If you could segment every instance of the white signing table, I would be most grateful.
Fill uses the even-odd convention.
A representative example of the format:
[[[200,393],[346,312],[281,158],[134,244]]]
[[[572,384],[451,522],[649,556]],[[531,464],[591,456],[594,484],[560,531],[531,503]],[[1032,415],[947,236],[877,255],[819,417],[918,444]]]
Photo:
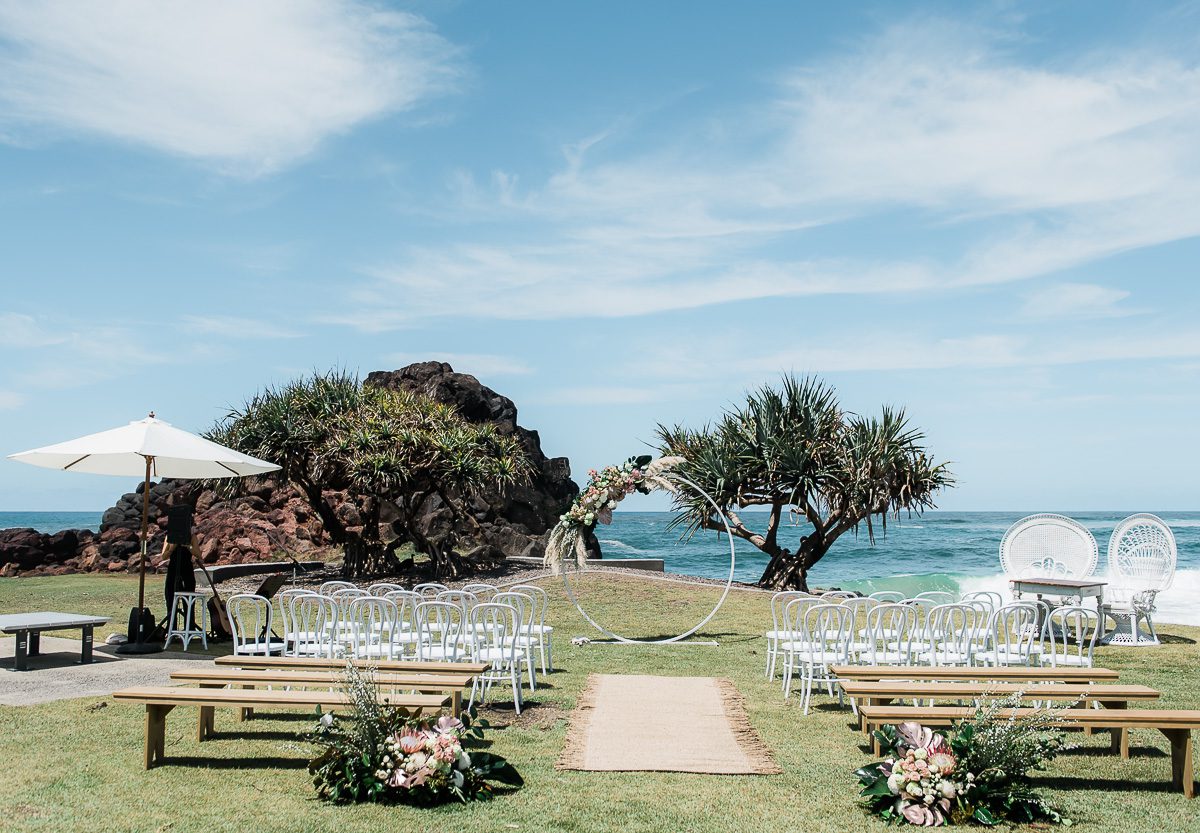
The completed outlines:
[[[1062,598],[1079,598],[1096,597],[1097,613],[1102,612],[1104,588],[1107,582],[1091,579],[1040,578],[1029,577],[1025,578],[1012,579],[1010,583],[1015,597],[1020,600],[1025,592],[1035,594],[1039,601],[1046,595]],[[1099,627],[1101,632],[1097,635],[1097,639],[1103,637],[1104,621],[1103,615],[1099,616]],[[1037,626],[1041,627],[1043,623],[1039,621]]]
[[[16,647],[14,657],[14,671],[27,670],[27,656],[37,656],[40,652],[40,633],[47,630],[82,629],[81,663],[92,662],[93,634],[94,627],[106,624],[111,618],[59,612],[35,612],[16,614],[0,615],[0,632],[16,635]]]

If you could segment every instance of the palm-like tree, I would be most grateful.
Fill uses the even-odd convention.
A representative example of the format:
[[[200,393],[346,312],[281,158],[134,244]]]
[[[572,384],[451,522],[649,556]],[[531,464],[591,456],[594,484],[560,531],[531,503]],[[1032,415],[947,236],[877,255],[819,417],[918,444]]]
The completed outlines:
[[[677,468],[709,494],[725,510],[728,528],[704,497],[681,487],[674,499],[679,514],[672,524],[683,526],[689,536],[701,530],[727,531],[749,542],[772,557],[758,583],[770,588],[808,588],[808,574],[840,536],[865,524],[868,537],[874,543],[876,523],[886,529],[887,518],[905,511],[918,514],[933,506],[936,492],[954,483],[945,463],[935,463],[922,445],[924,434],[910,427],[903,410],[885,406],[877,418],[843,412],[832,389],[815,378],[798,379],[787,374],[780,388],[764,387],[749,394],[744,405],[724,413],[717,423],[698,430],[660,425],[658,431],[662,454],[683,456],[688,462]],[[790,548],[780,539],[786,514],[801,519],[807,531]],[[753,530],[742,518],[746,507],[767,507],[765,523]]]
[[[455,551],[461,531],[479,527],[465,507],[473,493],[487,486],[503,488],[528,476],[530,463],[516,439],[501,434],[491,425],[466,422],[452,407],[414,393],[364,386],[352,375],[334,370],[263,390],[241,407],[233,409],[210,435],[216,441],[280,464],[283,476],[296,486],[317,513],[334,542],[344,547],[346,574],[359,577],[395,565],[394,546],[407,539],[432,559],[435,576],[456,576],[464,565]],[[346,526],[325,493],[332,490],[350,493],[359,505],[362,526]],[[393,505],[399,517],[397,540],[385,545],[378,531],[383,505]],[[435,502],[444,522],[431,525],[421,522]]]

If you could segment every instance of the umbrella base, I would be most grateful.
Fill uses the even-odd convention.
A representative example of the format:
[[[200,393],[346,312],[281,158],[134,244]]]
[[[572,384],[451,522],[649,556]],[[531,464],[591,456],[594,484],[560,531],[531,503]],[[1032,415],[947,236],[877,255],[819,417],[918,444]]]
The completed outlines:
[[[163,646],[159,643],[155,642],[128,642],[116,647],[115,653],[120,654],[145,654],[158,653],[164,650]]]

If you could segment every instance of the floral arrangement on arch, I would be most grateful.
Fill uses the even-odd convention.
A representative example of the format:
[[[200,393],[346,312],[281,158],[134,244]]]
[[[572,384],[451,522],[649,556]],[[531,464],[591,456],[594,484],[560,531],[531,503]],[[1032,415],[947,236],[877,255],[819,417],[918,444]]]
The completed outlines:
[[[685,461],[682,457],[663,457],[655,459],[648,455],[632,456],[619,466],[607,466],[600,470],[589,470],[589,482],[551,532],[547,540],[545,564],[556,571],[569,554],[574,553],[577,564],[582,566],[587,558],[586,533],[598,524],[611,524],[613,511],[624,498],[635,491],[645,494],[654,489],[674,490],[674,486],[665,476],[667,471]]]
[[[319,798],[335,803],[395,803],[430,806],[456,801],[466,802],[491,798],[495,792],[494,783],[516,788],[524,783],[519,773],[503,758],[478,748],[487,722],[444,715],[436,718],[420,717],[380,699],[370,671],[362,671],[348,666],[345,688],[351,699],[350,719],[342,720],[330,713],[322,714],[310,739],[323,749],[308,765]]]
[[[1001,823],[1051,823],[1069,826],[1072,822],[1044,800],[1033,787],[1028,772],[1041,769],[1064,748],[1063,722],[1047,706],[1016,717],[1010,710],[1020,704],[1020,695],[986,703],[969,719],[958,724],[949,738],[914,722],[884,727],[874,735],[889,755],[885,760],[860,769],[855,773],[863,787],[861,795],[868,809],[889,823],[935,826],[972,823],[989,826]]]

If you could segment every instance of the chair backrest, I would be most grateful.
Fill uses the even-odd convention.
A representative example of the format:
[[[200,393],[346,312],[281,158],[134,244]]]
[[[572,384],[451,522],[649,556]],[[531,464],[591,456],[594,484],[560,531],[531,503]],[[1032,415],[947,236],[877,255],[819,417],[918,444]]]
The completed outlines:
[[[784,623],[784,611],[788,603],[797,599],[810,599],[815,600],[817,597],[803,591],[786,590],[775,592],[771,598],[772,630],[779,632],[785,630]]]
[[[246,593],[232,595],[226,599],[226,608],[231,624],[234,654],[269,654],[268,643],[272,621],[272,607],[269,600],[261,596]]]
[[[1029,516],[1018,521],[1007,530],[1000,544],[1000,559],[1002,568],[1008,576],[1016,578],[1084,578],[1094,574],[1098,559],[1098,548],[1094,536],[1080,523],[1062,515],[1044,513]]]
[[[328,595],[334,599],[341,605],[348,605],[354,598],[369,597],[372,596],[368,591],[360,588],[351,587],[349,588],[338,588],[326,595]]]
[[[339,613],[333,598],[310,593],[293,596],[288,603],[289,638],[288,653],[294,656],[308,656],[331,657],[335,654],[332,637],[332,629],[337,622]]]
[[[981,625],[981,620],[986,621],[984,614],[973,604],[951,603],[937,606],[929,611],[926,623],[925,634],[933,665],[962,665],[971,663],[973,653],[978,644],[977,639]]]
[[[475,594],[471,592],[462,590],[445,590],[437,593],[435,600],[458,605],[462,609],[465,616],[478,600]]]
[[[1055,607],[1045,619],[1042,636],[1044,648],[1043,663],[1048,662],[1053,666],[1065,665],[1092,667],[1094,650],[1099,633],[1099,617],[1094,610],[1077,605]]]
[[[879,591],[869,594],[869,597],[883,603],[897,603],[901,602],[906,598],[903,593],[896,591]]]
[[[353,656],[364,659],[393,658],[392,647],[390,636],[398,621],[398,611],[396,603],[389,599],[367,595],[352,599],[345,612],[345,621],[349,626],[348,630]]]
[[[528,637],[532,632],[532,627],[535,623],[534,619],[536,612],[537,603],[530,594],[512,589],[494,594],[492,602],[498,604],[509,605],[516,609],[522,634]]]
[[[1004,605],[1004,601],[1003,597],[1000,593],[993,591],[972,591],[963,594],[960,600],[964,603],[978,601],[982,601],[987,603],[991,607],[993,611]]]
[[[478,604],[471,610],[468,629],[472,639],[472,657],[484,659],[492,664],[494,668],[515,665],[518,649],[518,635],[520,627],[520,612],[512,605],[491,602]]]
[[[959,597],[954,593],[947,591],[925,591],[917,594],[914,598],[929,599],[938,605],[944,605],[953,604],[959,601]]]
[[[786,639],[796,639],[800,638],[802,623],[806,611],[811,607],[827,603],[818,598],[805,593],[791,596],[782,600],[782,607],[777,630],[788,635]]]
[[[395,590],[388,593],[383,597],[392,601],[397,605],[399,621],[402,626],[412,626],[415,607],[426,600],[421,595],[409,590]]]
[[[456,661],[470,650],[462,644],[464,618],[462,608],[455,604],[433,601],[423,601],[416,606],[413,616],[413,625],[418,637],[418,656],[422,659],[432,659],[450,661]]]
[[[1162,591],[1172,584],[1177,562],[1177,545],[1172,531],[1162,519],[1147,512],[1126,517],[1114,530],[1109,540],[1107,557],[1110,582],[1125,590],[1135,592],[1149,590]]]
[[[859,594],[848,591],[835,591],[826,591],[819,594],[820,598],[827,601],[834,602],[847,599],[857,598]]]
[[[380,597],[386,597],[387,593],[405,589],[402,585],[388,582],[379,582],[371,585],[368,589],[369,595]]]
[[[292,620],[292,604],[295,598],[306,595],[319,595],[315,591],[304,588],[287,588],[276,593],[273,600],[277,610],[277,621],[281,623],[283,628],[285,637],[293,631],[295,626]]]
[[[1034,644],[1041,638],[1037,626],[1039,615],[1038,605],[1030,602],[1014,602],[997,609],[993,617],[990,632],[990,650],[997,663],[1018,664],[1028,663]]]
[[[850,609],[840,604],[817,604],[806,607],[800,620],[801,646],[800,653],[827,665],[848,663],[850,645],[854,632],[854,615]]]
[[[424,582],[416,585],[412,588],[414,592],[421,594],[424,598],[432,599],[436,598],[437,594],[450,588],[443,584],[435,582]]]
[[[483,600],[490,599],[499,589],[496,585],[485,583],[470,583],[463,586],[461,589],[468,592],[474,593],[478,599]]]
[[[534,605],[533,614],[531,618],[533,625],[544,629],[549,606],[549,596],[546,590],[540,586],[527,584],[513,585],[509,590],[523,593],[532,598]]]
[[[333,592],[339,589],[353,589],[357,586],[350,582],[341,580],[327,581],[320,585],[319,592],[322,595],[332,595]]]
[[[909,664],[913,655],[913,640],[919,634],[920,624],[918,608],[912,605],[886,602],[873,607],[867,614],[865,659],[870,665],[891,664]]]

